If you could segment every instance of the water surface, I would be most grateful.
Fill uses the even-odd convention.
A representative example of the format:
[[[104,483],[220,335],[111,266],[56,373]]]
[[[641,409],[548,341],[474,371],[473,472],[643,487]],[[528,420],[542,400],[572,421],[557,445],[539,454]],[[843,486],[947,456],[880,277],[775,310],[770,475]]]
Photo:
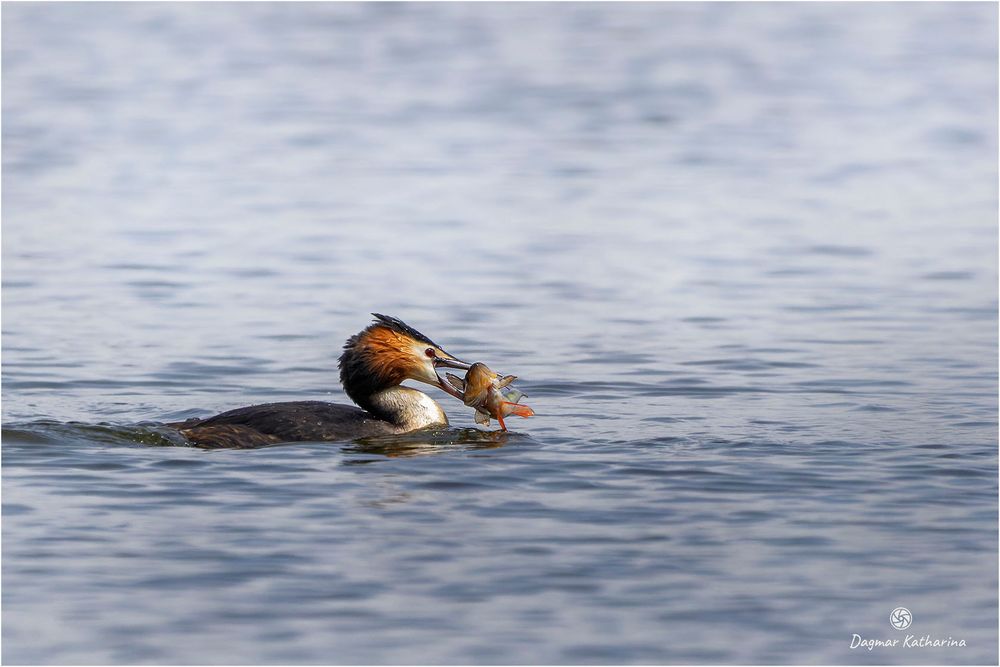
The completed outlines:
[[[7,4],[3,15],[3,660],[10,663],[987,663],[997,662],[997,8],[990,4],[509,4],[94,4]],[[345,400],[334,362],[344,339],[367,324],[371,310],[400,316],[453,353],[519,375],[537,415],[506,435],[477,431],[469,410],[435,389],[453,429],[361,443],[296,443],[248,451],[203,451],[183,446],[156,424],[272,400]],[[901,604],[913,611],[912,633],[965,639],[965,648],[850,650],[851,637],[896,638],[887,615]]]

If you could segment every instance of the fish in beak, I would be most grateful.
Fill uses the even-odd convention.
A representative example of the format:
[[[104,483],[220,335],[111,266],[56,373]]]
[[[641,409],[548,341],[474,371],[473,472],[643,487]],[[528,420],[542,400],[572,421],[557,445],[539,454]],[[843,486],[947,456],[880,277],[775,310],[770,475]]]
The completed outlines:
[[[513,375],[501,376],[483,364],[478,362],[471,365],[464,379],[449,373],[446,374],[447,380],[459,394],[451,393],[462,400],[465,405],[475,408],[475,421],[480,424],[489,425],[491,417],[498,420],[503,431],[507,430],[503,417],[513,414],[523,417],[529,417],[535,414],[531,408],[518,402],[525,395],[510,385],[517,379]]]
[[[437,386],[450,395],[464,402],[464,398],[463,393],[456,388],[447,378],[442,376],[438,369],[448,369],[467,370],[471,368],[472,364],[467,363],[449,355],[441,350],[440,349],[433,359],[434,372],[437,379]]]

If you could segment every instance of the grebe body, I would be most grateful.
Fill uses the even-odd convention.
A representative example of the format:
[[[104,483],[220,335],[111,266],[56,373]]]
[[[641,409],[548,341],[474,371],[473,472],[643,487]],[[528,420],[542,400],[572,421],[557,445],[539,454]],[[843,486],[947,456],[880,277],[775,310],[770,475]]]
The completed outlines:
[[[234,409],[208,418],[196,418],[166,425],[177,429],[189,442],[202,447],[251,447],[280,442],[349,440],[380,435],[397,434],[434,426],[448,426],[447,416],[438,403],[421,391],[399,385],[402,381],[410,379],[430,384],[460,398],[453,386],[438,374],[438,368],[468,369],[471,365],[450,355],[425,336],[396,318],[375,314],[375,322],[347,340],[339,361],[341,382],[347,394],[359,407],[315,401],[303,401],[270,403]]]

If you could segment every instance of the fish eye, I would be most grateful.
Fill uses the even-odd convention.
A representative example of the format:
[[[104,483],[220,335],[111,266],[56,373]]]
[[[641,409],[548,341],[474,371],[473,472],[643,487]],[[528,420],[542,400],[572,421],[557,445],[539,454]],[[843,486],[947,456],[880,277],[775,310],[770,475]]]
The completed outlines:
[[[425,355],[430,358],[432,358],[436,357],[436,353],[434,349],[435,348],[428,347],[425,351]]]

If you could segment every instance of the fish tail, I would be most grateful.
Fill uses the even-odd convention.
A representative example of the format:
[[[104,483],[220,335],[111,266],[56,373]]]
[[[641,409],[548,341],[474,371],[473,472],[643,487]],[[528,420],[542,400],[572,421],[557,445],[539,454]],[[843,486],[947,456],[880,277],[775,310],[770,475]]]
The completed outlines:
[[[503,401],[503,404],[511,407],[510,413],[522,417],[530,417],[534,415],[534,411],[528,406],[506,401]]]

